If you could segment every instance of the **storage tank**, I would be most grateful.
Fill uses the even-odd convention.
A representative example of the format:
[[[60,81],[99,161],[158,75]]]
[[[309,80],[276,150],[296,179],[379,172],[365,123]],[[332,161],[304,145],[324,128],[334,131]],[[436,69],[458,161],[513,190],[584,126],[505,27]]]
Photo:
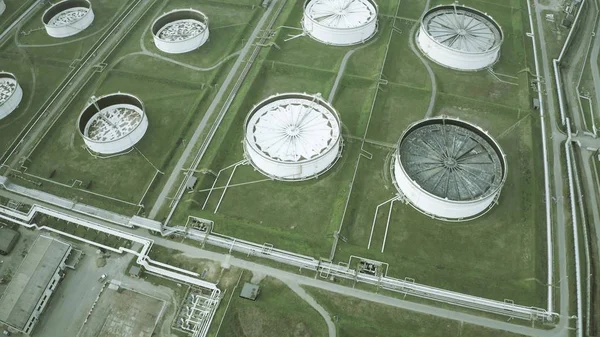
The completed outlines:
[[[305,2],[302,23],[303,28],[306,34],[316,40],[328,44],[338,46],[345,46],[363,43],[373,37],[377,31],[377,22],[378,8],[375,2],[371,0],[309,0]]]
[[[507,176],[507,166],[505,156],[497,142],[480,128],[468,122],[445,117],[438,117],[420,121],[411,125],[402,135],[393,159],[391,169],[395,184],[404,200],[421,212],[436,218],[451,221],[469,220],[482,214],[491,208],[498,198]]]
[[[42,21],[48,34],[52,37],[59,38],[63,38],[75,35],[89,27],[93,23],[94,17],[94,13],[92,7],[91,2],[87,0],[64,0],[53,5],[45,11],[42,17]]]
[[[83,138],[86,145],[90,150],[96,153],[107,155],[123,152],[133,147],[139,142],[146,132],[148,127],[148,121],[143,103],[139,98],[130,94],[122,93],[116,93],[100,97],[101,98],[92,97],[90,102],[81,113],[79,117],[77,126],[80,134]]]
[[[198,48],[207,42],[209,38],[209,24],[208,17],[200,11],[192,9],[177,9],[163,14],[154,21],[151,28],[155,44],[157,48],[166,53],[177,54],[189,52]]]
[[[21,101],[23,96],[23,92],[14,74],[7,72],[2,71],[0,74],[0,120],[6,117],[14,111],[19,105]]]
[[[421,25],[417,35],[417,44],[421,51],[431,60],[443,66],[457,70],[474,71],[490,67],[498,61],[503,40],[503,33],[501,28],[491,16],[472,8],[459,5],[442,5],[433,8],[426,12],[421,20]]]
[[[341,122],[335,109],[318,95],[311,95],[304,93],[286,93],[272,96],[264,100],[254,107],[246,118],[245,125],[244,151],[247,158],[257,170],[268,176],[278,180],[302,180],[316,177],[332,167],[340,155],[342,143],[341,134]]]

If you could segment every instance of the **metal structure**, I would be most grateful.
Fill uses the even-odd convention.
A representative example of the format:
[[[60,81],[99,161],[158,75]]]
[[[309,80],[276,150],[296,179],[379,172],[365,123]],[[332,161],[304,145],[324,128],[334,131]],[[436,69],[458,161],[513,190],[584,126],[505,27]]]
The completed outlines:
[[[0,72],[0,120],[6,117],[14,111],[19,105],[22,99],[23,95],[23,91],[19,84],[15,75],[11,73],[5,72]]]
[[[79,132],[83,138],[86,145],[93,152],[105,155],[120,153],[129,149],[139,142],[146,132],[148,127],[148,122],[143,103],[139,98],[129,94],[119,93],[115,93],[98,98],[92,97],[91,101],[80,114],[77,125]]]
[[[420,121],[409,126],[400,139],[391,168],[395,184],[403,198],[416,209],[428,215],[445,220],[452,221],[468,220],[480,215],[492,207],[499,196],[507,175],[507,166],[505,156],[500,147],[485,131],[474,125],[461,120],[444,117],[438,117]]]
[[[252,109],[244,124],[244,147],[245,155],[256,169],[268,176],[278,180],[302,180],[317,176],[331,167],[340,155],[342,143],[341,132],[341,123],[338,115],[334,108],[319,95],[311,95],[304,93],[286,93],[272,96],[262,101]]]
[[[94,14],[90,0],[64,0],[53,5],[45,11],[42,17],[42,21],[48,34],[52,37],[59,38],[63,38],[75,35],[84,30],[92,24],[94,20]]]
[[[6,6],[4,2],[4,0],[0,0],[0,14],[1,16],[4,12],[6,8]]]
[[[373,37],[377,31],[377,22],[378,8],[376,3],[372,0],[307,0],[304,5],[304,13],[302,21],[302,25],[304,30],[307,35],[320,42],[337,46],[345,46],[363,43]]]
[[[165,13],[156,19],[152,24],[151,29],[156,47],[165,53],[176,54],[189,52],[198,48],[207,42],[209,38],[209,21],[207,16],[198,10],[190,9],[178,9]]]
[[[474,71],[490,67],[499,59],[500,51],[504,36],[501,27],[491,16],[472,8],[460,5],[442,5],[433,8],[426,12],[421,19],[421,25],[417,35],[417,44],[422,52],[433,61],[443,66],[457,70]]]

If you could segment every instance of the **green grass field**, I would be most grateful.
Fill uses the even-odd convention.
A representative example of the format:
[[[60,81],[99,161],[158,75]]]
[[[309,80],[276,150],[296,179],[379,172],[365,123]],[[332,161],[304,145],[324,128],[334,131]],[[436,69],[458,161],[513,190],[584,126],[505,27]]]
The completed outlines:
[[[124,8],[127,2],[117,2],[104,0],[95,2],[94,7],[98,20],[87,29],[85,39],[74,37],[59,40],[49,37],[43,29],[33,31],[28,35],[21,34],[42,27],[41,17],[47,6],[41,6],[29,20],[21,25],[17,30],[14,38],[4,43],[0,48],[0,70],[11,72],[15,74],[23,90],[23,98],[20,106],[7,117],[0,121],[0,154],[5,152],[10,145],[30,121],[35,118],[43,104],[50,96],[71,70],[69,67],[75,58],[82,57],[98,39],[107,26]],[[7,1],[7,12],[19,5],[19,1]],[[2,17],[10,21],[9,13],[4,13]]]
[[[425,117],[433,88],[422,60],[409,47],[410,34],[423,10],[423,2],[404,0],[394,27],[393,18],[398,1],[380,1],[380,28],[373,40],[361,46],[336,48],[302,37],[284,41],[291,35],[299,34],[298,30],[281,27],[263,50],[225,117],[200,164],[199,182],[193,193],[185,194],[170,225],[184,225],[189,214],[214,220],[216,232],[317,257],[330,257],[334,233],[341,226],[342,239],[335,250],[335,262],[347,261],[351,254],[391,263],[389,275],[400,278],[413,277],[417,282],[501,300],[511,299],[520,304],[544,306],[545,253],[541,174],[542,169],[538,120],[530,109],[529,78],[524,69],[532,64],[525,52],[525,16],[523,0],[500,2],[472,0],[463,2],[490,14],[502,25],[505,37],[500,59],[493,71],[510,76],[515,85],[498,82],[490,72],[462,73],[431,64],[437,89],[433,114],[454,116],[477,124],[498,138],[509,162],[508,179],[497,207],[480,219],[458,224],[434,220],[401,203],[394,203],[385,251],[381,253],[388,211],[385,206],[376,221],[371,250],[367,246],[376,205],[397,195],[389,174],[390,154],[406,126]],[[164,56],[154,47],[147,27],[160,13],[189,4],[184,0],[157,1],[108,57],[106,70],[92,76],[27,161],[27,173],[48,179],[54,170],[53,182],[70,185],[74,179],[93,184],[89,191],[124,201],[117,202],[45,181],[44,190],[129,214],[137,202],[150,206],[167,176],[159,174],[146,199],[140,199],[157,170],[168,173],[184,148],[180,143],[190,135],[207,108],[232,63],[231,56],[237,52],[262,13],[257,1],[235,2],[200,1],[198,6],[211,17],[211,40],[202,48],[186,55]],[[334,167],[317,179],[296,183],[269,181],[248,165],[238,167],[224,196],[224,188],[233,170],[225,170],[216,182],[213,173],[243,160],[243,121],[253,105],[273,94],[287,92],[319,93],[328,98],[345,54],[356,48],[344,72],[333,102],[342,119],[345,144],[341,157]],[[145,101],[150,129],[132,153],[111,159],[94,159],[84,148],[74,126],[79,113],[89,97],[119,91],[133,93]],[[39,92],[27,112],[32,114],[62,77],[43,75],[62,71],[92,43],[74,38],[59,46],[32,47],[45,41],[36,30],[3,47],[0,58],[10,60],[21,54],[29,64],[12,61],[25,88]],[[302,2],[288,2],[275,26],[300,27]],[[99,5],[100,11],[119,10],[106,0]],[[35,18],[23,27],[35,29]],[[206,202],[212,183],[217,187]],[[27,71],[33,63],[37,77]],[[379,73],[383,68],[382,83],[378,85]],[[357,166],[356,181],[350,187]],[[436,0],[431,5],[446,3]]]
[[[314,288],[306,288],[308,292],[328,311],[333,318],[337,328],[337,336],[344,337],[379,336],[392,337],[435,337],[440,336],[475,337],[516,337],[521,335],[490,329],[458,321],[450,320],[400,309],[340,295]]]
[[[347,242],[338,242],[335,261],[347,261],[351,254],[391,263],[389,275],[401,278],[412,277],[418,282],[500,300],[511,299],[517,303],[544,306],[545,257],[543,204],[540,172],[542,168],[537,115],[530,109],[529,82],[526,72],[520,72],[532,62],[525,57],[525,41],[522,2],[516,0],[503,4],[475,0],[464,3],[489,13],[502,25],[505,36],[501,59],[493,68],[498,73],[511,76],[512,85],[497,81],[489,72],[461,73],[432,64],[438,91],[433,114],[457,117],[478,124],[496,137],[506,154],[509,165],[507,181],[498,205],[482,218],[464,223],[447,223],[424,216],[409,206],[396,203],[392,211],[385,251],[381,253],[389,206],[383,207],[376,221],[371,250],[366,250],[376,206],[395,196],[396,190],[391,181],[389,167],[394,145],[408,125],[425,117],[431,96],[432,85],[422,62],[409,47],[410,32],[424,8],[411,1],[408,10],[396,23],[383,72],[384,82],[377,91],[377,80],[392,25],[390,17],[381,17],[380,30],[373,41],[358,49],[350,59],[333,102],[341,117],[346,144],[342,158],[330,171],[317,180],[291,184],[266,180],[249,166],[239,166],[216,214],[215,210],[231,173],[231,169],[221,173],[204,211],[202,208],[214,179],[212,174],[199,175],[200,183],[195,193],[185,197],[176,214],[175,224],[184,224],[189,214],[215,220],[215,231],[259,243],[267,242],[281,248],[318,257],[326,257],[331,248],[332,235],[343,219],[342,234]],[[350,48],[332,48],[306,38],[283,41],[291,32],[285,31],[276,37],[277,47],[264,52],[263,62],[255,66],[249,82],[242,88],[200,166],[201,170],[216,172],[243,159],[242,140],[243,121],[251,106],[267,96],[278,92],[293,91],[320,92],[327,97],[342,58]],[[366,136],[364,152],[372,155],[372,159],[361,158],[346,214],[344,210],[354,169],[360,153],[360,138]],[[301,6],[286,9],[285,25],[297,27],[301,16]],[[380,4],[381,13],[393,14],[397,3],[391,1]],[[376,91],[373,113],[369,115]]]
[[[217,337],[294,337],[298,336],[309,337],[327,336],[327,329],[324,319],[311,307],[284,284],[275,279],[267,278],[260,281],[261,292],[256,301],[252,301],[240,298],[239,293],[244,283],[252,281],[252,272],[245,272],[240,281],[240,285],[234,290],[229,307],[225,315]],[[224,301],[221,306],[228,305]],[[214,327],[210,333],[215,333]]]
[[[93,74],[78,94],[64,110],[60,118],[41,141],[27,161],[27,179],[45,178],[41,188],[58,195],[127,214],[137,211],[137,203],[150,207],[164,180],[164,173],[170,170],[183,149],[186,139],[202,117],[230,66],[233,54],[240,49],[249,30],[256,22],[261,11],[249,4],[220,3],[205,1],[197,5],[211,18],[211,40],[201,48],[185,55],[165,56],[155,48],[149,28],[153,20],[165,11],[189,5],[187,1],[173,0],[168,2],[156,1],[114,49],[104,62],[108,65],[102,72]],[[125,155],[107,159],[94,158],[88,153],[75,126],[80,112],[92,95],[98,96],[119,91],[134,94],[144,102],[149,122],[148,131],[135,150]],[[21,38],[17,44],[8,47],[20,53],[31,50],[56,57],[66,70],[72,60],[85,53],[85,48],[80,45],[91,39],[71,38],[59,45],[33,46],[37,44],[54,42],[42,32],[36,31]],[[62,79],[57,76],[42,77],[40,86],[49,90]],[[99,2],[97,17],[105,13],[112,2]],[[99,19],[92,27],[105,27],[105,23]],[[24,26],[34,27],[38,19],[34,18]],[[75,188],[64,187],[72,185],[74,180],[83,182]],[[93,28],[89,36],[99,36]],[[149,187],[147,198],[141,198]],[[225,39],[228,43],[216,43]]]

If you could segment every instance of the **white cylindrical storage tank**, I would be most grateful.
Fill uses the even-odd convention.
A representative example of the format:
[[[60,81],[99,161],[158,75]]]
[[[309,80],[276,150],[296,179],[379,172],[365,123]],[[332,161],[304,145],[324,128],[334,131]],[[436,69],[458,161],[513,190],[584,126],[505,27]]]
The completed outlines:
[[[88,148],[94,152],[107,155],[119,153],[128,150],[134,146],[139,142],[146,132],[148,127],[148,121],[143,103],[140,99],[132,95],[123,93],[115,93],[98,98],[92,97],[91,101],[80,114],[77,125],[79,132]]]
[[[0,15],[2,15],[6,8],[6,6],[4,2],[4,0],[0,0]]]
[[[22,89],[18,83],[17,79],[14,74],[6,72],[0,72],[0,120],[6,117],[16,109],[19,105],[22,99],[23,95]]]
[[[302,21],[302,25],[306,34],[316,40],[330,45],[343,46],[353,45],[365,42],[375,35],[377,31],[377,22],[378,8],[376,4],[373,0],[306,0],[304,7],[304,13]]]
[[[94,19],[94,13],[90,1],[86,0],[64,0],[53,5],[45,11],[42,17],[42,21],[48,34],[52,37],[61,38],[72,36],[84,30],[91,25]]]
[[[443,5],[432,8],[425,13],[421,20],[421,25],[417,35],[417,44],[422,52],[433,61],[443,66],[457,70],[474,71],[490,67],[499,59],[501,46],[503,41],[503,33],[501,27],[491,16],[469,7],[458,5]]]
[[[302,180],[315,177],[332,167],[339,157],[342,143],[341,134],[341,124],[338,114],[332,106],[318,95],[311,95],[304,93],[286,93],[272,96],[262,101],[251,110],[244,123],[244,148],[245,156],[257,170],[268,176],[278,180]]]
[[[475,218],[490,209],[498,198],[507,176],[507,169],[505,156],[500,147],[487,133],[475,125],[456,119],[437,117],[414,123],[403,133],[394,156],[391,169],[396,187],[405,200],[421,212],[443,220],[457,221]]]
[[[209,24],[208,17],[200,11],[191,9],[177,9],[166,13],[157,18],[153,23],[151,29],[156,47],[165,53],[176,54],[185,53],[197,49],[208,41],[209,37]]]

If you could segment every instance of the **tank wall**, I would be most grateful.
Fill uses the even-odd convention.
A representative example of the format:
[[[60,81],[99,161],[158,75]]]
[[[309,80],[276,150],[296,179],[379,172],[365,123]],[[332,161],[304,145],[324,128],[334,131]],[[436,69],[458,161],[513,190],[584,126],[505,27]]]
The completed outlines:
[[[136,145],[142,138],[146,132],[148,127],[148,120],[145,114],[139,126],[131,133],[125,137],[111,142],[95,142],[88,139],[84,138],[84,141],[91,151],[98,153],[107,155],[119,153],[127,150]]]
[[[4,12],[6,8],[6,6],[4,2],[4,0],[0,0],[0,14],[1,16]]]
[[[448,202],[434,197],[426,193],[418,188],[400,167],[400,162],[396,159],[394,165],[394,174],[396,182],[402,193],[410,202],[413,205],[425,213],[433,215],[437,217],[452,219],[462,219],[474,217],[487,209],[494,201],[497,194],[493,194],[485,198],[471,202],[465,203],[458,203]]]
[[[0,107],[0,119],[2,119],[6,117],[16,109],[19,105],[21,101],[23,96],[23,93],[22,89],[18,83],[15,91],[11,97],[1,106]]]
[[[435,41],[426,33],[425,29],[422,25],[418,34],[417,41],[422,52],[435,62],[444,66],[455,69],[460,70],[474,71],[486,68],[494,64],[499,57],[500,49],[492,50],[486,53],[474,54],[461,53],[457,51],[449,50]]]
[[[363,43],[374,35],[377,29],[377,20],[374,20],[364,26],[350,29],[334,29],[317,24],[309,18],[305,16],[302,23],[305,32],[318,41],[328,44],[342,46]]]
[[[166,53],[173,54],[179,54],[189,52],[194,50],[198,48],[207,42],[209,38],[209,30],[207,26],[207,29],[201,34],[189,40],[176,42],[170,42],[164,41],[154,36],[154,41],[157,48],[162,51]]]
[[[275,162],[265,158],[250,146],[246,145],[246,152],[253,164],[266,174],[285,180],[299,180],[309,178],[321,173],[333,164],[340,152],[339,140],[337,145],[322,157],[314,160],[302,163],[287,163]]]
[[[54,27],[46,25],[45,28],[47,32],[51,37],[58,38],[63,38],[75,35],[89,27],[93,23],[95,16],[91,7],[87,14],[82,18],[78,21],[70,25]]]

